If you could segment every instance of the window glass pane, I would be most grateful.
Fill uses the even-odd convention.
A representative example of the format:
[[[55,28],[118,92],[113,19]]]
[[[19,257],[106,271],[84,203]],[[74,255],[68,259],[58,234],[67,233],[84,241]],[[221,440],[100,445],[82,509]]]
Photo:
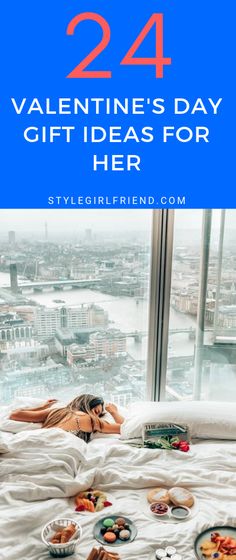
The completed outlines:
[[[41,211],[1,210],[0,218],[0,401],[6,403],[19,396],[53,397],[67,401],[82,393],[94,393],[123,406],[134,400],[144,399],[146,392],[146,366],[152,211],[100,211],[59,210]]]
[[[204,347],[202,351],[202,380],[200,390],[201,398],[208,399],[230,401],[236,400],[236,265],[236,225],[235,221],[236,211],[225,210],[219,211],[214,210],[212,220],[211,249],[209,263],[208,287],[206,311],[206,332],[204,338]]]
[[[226,211],[214,210],[208,214],[206,229],[202,231],[202,219],[205,212],[198,210],[175,211],[174,245],[172,269],[171,302],[168,347],[168,361],[165,396],[167,400],[201,399],[206,400],[234,400],[236,396],[236,268],[236,242],[235,211]],[[201,309],[204,317],[203,333],[201,329]],[[207,272],[207,283],[204,291],[204,272]],[[207,240],[207,226],[211,236]]]

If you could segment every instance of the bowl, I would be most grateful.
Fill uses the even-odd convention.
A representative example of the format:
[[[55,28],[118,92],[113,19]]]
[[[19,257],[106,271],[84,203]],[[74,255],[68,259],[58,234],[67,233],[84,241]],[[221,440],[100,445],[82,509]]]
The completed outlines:
[[[171,507],[170,512],[171,516],[172,516],[176,519],[183,521],[188,518],[191,514],[191,510],[186,506],[182,505],[181,506],[177,505],[175,505]]]
[[[48,523],[44,526],[41,532],[41,538],[44,544],[48,549],[51,555],[55,557],[64,557],[72,555],[75,552],[76,546],[82,535],[82,528],[77,522],[72,519],[68,518],[60,518],[58,519],[54,519]],[[66,543],[51,543],[50,540],[52,538],[53,534],[62,529],[67,527],[72,524],[75,527],[76,531],[70,540]]]
[[[170,510],[169,506],[166,503],[162,502],[153,502],[149,507],[151,513],[156,516],[158,517],[162,517],[168,515]]]

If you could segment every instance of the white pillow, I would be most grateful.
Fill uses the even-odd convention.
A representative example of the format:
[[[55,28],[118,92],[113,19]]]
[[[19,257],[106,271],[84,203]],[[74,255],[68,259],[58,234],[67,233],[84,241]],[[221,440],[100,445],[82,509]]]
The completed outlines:
[[[128,415],[121,427],[121,439],[130,439],[142,436],[142,425],[145,423],[158,422],[173,422],[181,424],[187,424],[189,427],[191,438],[210,439],[221,439],[236,440],[236,406],[234,402],[193,401],[175,401],[173,402],[139,402],[130,406]]]

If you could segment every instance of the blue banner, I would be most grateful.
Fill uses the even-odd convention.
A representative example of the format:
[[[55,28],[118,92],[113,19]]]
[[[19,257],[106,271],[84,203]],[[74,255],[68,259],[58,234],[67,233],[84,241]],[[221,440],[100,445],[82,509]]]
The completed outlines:
[[[9,0],[2,7],[2,81],[0,103],[2,126],[2,182],[0,208],[236,208],[234,159],[232,154],[234,141],[234,101],[233,88],[235,60],[232,44],[234,17],[232,6],[211,0],[151,0],[147,1],[49,0],[13,2]]]

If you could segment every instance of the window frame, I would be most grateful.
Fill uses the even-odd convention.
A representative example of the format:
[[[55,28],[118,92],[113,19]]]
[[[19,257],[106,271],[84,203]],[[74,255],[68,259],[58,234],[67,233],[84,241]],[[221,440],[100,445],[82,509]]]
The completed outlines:
[[[174,210],[153,210],[150,274],[149,310],[148,346],[147,363],[147,374],[146,383],[147,399],[157,401],[163,400],[165,396],[167,366],[168,346],[169,321],[170,307],[171,283],[174,228]]]

